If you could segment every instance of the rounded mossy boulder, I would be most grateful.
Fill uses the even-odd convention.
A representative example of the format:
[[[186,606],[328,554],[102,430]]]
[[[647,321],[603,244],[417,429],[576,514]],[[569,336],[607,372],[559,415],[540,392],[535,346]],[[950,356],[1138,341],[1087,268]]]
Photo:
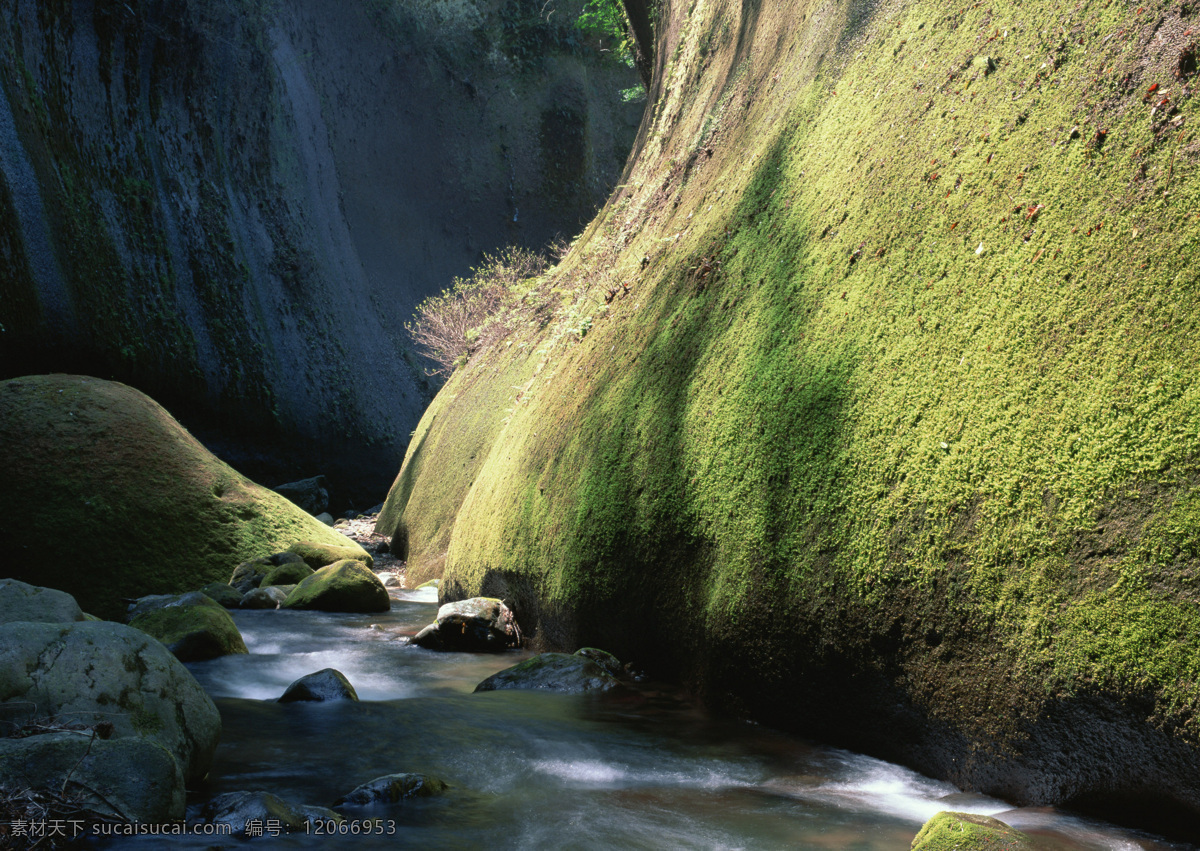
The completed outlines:
[[[199,589],[201,593],[209,597],[226,608],[237,608],[244,594],[227,583],[219,582],[212,582]]]
[[[286,563],[272,568],[262,579],[259,587],[263,588],[272,586],[291,585],[298,584],[314,573],[314,569],[303,563]]]
[[[288,548],[288,552],[299,556],[312,570],[318,570],[341,560],[354,559],[362,562],[368,567],[373,567],[374,558],[355,542],[337,533],[340,539],[338,543],[331,544],[321,541],[301,541],[293,544]]]
[[[298,540],[345,546],[348,541],[278,494],[258,486],[212,455],[159,405],[140,392],[122,384],[83,376],[50,375],[16,378],[0,382],[0,454],[5,460],[5,486],[0,491],[0,516],[22,519],[6,528],[5,560],[12,578],[58,588],[74,595],[84,610],[112,619],[122,615],[121,598],[188,590],[227,577],[231,564],[279,551]],[[48,560],[56,565],[52,572],[45,569]]]
[[[996,819],[984,815],[956,812],[943,812],[937,814],[924,825],[913,841],[911,851],[995,851],[1031,851],[1035,846],[1029,836]]]
[[[376,575],[361,562],[354,559],[346,559],[322,568],[306,578],[295,587],[283,603],[283,608],[344,612],[380,612],[390,610],[390,599],[386,589]]]
[[[31,720],[56,716],[83,726],[105,726],[113,738],[138,737],[158,742],[177,759],[186,781],[197,782],[206,776],[221,730],[221,718],[214,704],[185,667],[160,642],[138,630],[121,624],[88,622],[57,624],[20,622],[0,625],[0,717],[12,728]]]
[[[290,552],[280,552],[246,561],[239,564],[234,570],[229,580],[229,584],[243,594],[254,588],[260,587],[264,578],[277,567],[291,564],[304,565],[304,560],[299,556]]]
[[[226,609],[209,598],[207,604],[181,605],[170,605],[141,614],[133,619],[129,625],[158,639],[179,659],[185,662],[206,660],[233,654],[247,654],[248,650],[236,625]]]
[[[0,623],[23,621],[54,623],[84,621],[85,617],[74,597],[62,591],[31,585],[14,579],[0,579]]]

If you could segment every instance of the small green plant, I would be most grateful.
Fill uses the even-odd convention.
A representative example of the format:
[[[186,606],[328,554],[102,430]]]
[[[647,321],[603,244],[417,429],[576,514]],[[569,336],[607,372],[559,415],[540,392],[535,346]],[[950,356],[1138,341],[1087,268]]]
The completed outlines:
[[[547,302],[529,281],[544,272],[549,264],[543,255],[514,245],[494,255],[485,254],[483,263],[472,270],[468,277],[455,279],[451,288],[438,295],[427,298],[418,305],[413,321],[404,325],[416,346],[438,366],[430,375],[446,374],[464,365],[475,352],[500,340],[518,323],[547,308]]]
[[[630,38],[630,31],[624,8],[620,0],[588,0],[574,26],[591,35],[611,40],[614,54],[630,65],[633,61],[634,47]]]

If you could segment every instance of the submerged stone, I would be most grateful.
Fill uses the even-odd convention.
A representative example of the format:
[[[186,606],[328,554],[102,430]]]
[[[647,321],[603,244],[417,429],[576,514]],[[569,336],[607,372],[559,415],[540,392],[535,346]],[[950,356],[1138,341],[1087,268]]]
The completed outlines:
[[[539,689],[571,694],[589,691],[605,691],[620,685],[619,680],[598,663],[590,658],[576,654],[544,653],[533,657],[488,677],[475,688],[475,692],[510,689]]]
[[[261,791],[238,791],[221,794],[206,803],[201,812],[201,819],[205,824],[227,824],[235,834],[247,834],[247,822],[257,822],[260,827],[268,821],[278,822],[281,828],[294,832],[302,832],[306,825],[318,821],[342,822],[344,817],[332,810],[320,807],[295,804],[268,792]]]
[[[396,803],[414,797],[428,797],[443,793],[448,787],[444,781],[426,775],[413,773],[398,773],[377,778],[357,787],[347,795],[336,800],[333,806],[351,805],[362,806],[378,803]]]

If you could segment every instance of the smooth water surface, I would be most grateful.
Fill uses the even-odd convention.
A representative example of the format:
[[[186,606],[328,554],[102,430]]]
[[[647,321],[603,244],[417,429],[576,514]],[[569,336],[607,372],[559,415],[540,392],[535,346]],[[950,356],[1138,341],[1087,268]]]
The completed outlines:
[[[208,785],[194,796],[193,815],[202,801],[220,792],[264,789],[296,803],[326,806],[358,785],[391,772],[420,772],[440,777],[452,786],[444,796],[343,811],[352,820],[384,819],[377,826],[395,835],[324,837],[299,835],[253,839],[253,847],[441,848],[706,849],[907,849],[923,821],[945,809],[990,814],[1034,834],[1046,849],[1154,849],[1174,847],[1146,837],[1046,810],[1013,809],[1002,801],[961,793],[953,787],[879,760],[810,743],[753,725],[709,718],[667,687],[647,687],[602,695],[571,696],[527,691],[471,693],[478,681],[528,655],[517,651],[499,655],[438,653],[415,647],[404,640],[432,620],[437,609],[432,593],[393,591],[393,611],[371,616],[282,611],[234,611],[251,654],[188,665],[223,713],[224,731]],[[274,701],[294,679],[328,666],[343,671],[359,693],[361,702],[279,704]],[[171,839],[172,847],[233,847],[244,839]],[[120,846],[154,844],[124,839]]]

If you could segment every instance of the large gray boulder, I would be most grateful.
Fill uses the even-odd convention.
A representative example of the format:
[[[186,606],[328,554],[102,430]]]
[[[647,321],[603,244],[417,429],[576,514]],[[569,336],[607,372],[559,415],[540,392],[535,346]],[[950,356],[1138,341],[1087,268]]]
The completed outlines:
[[[588,691],[605,691],[616,687],[620,681],[594,660],[578,654],[544,653],[533,657],[488,677],[476,687],[475,692],[511,689],[536,689],[567,693],[580,693]]]
[[[159,641],[131,627],[108,622],[84,622],[72,624],[45,624],[22,622],[0,625],[0,720],[18,726],[34,718],[60,717],[82,725],[110,724],[114,738],[144,738],[159,743],[178,760],[186,782],[198,782],[207,774],[221,730],[221,718],[214,704],[188,671]]]
[[[264,824],[268,821],[278,822],[281,829],[291,832],[303,832],[305,825],[318,821],[343,822],[343,817],[332,810],[320,807],[296,804],[280,798],[272,793],[261,791],[238,791],[221,794],[206,803],[201,812],[201,819],[204,823],[228,825],[235,834],[245,834],[247,822],[252,821]]]
[[[438,611],[435,623],[422,630],[413,638],[413,642],[428,649],[460,651],[501,651],[518,643],[514,615],[500,599],[481,597],[444,604]]]
[[[370,613],[388,611],[391,605],[388,592],[376,575],[362,561],[346,559],[320,569],[297,584],[283,604],[283,608],[318,610],[322,611]]]
[[[140,614],[131,621],[130,625],[158,639],[182,662],[201,661],[233,654],[247,654],[248,650],[240,633],[229,612],[222,606],[204,594],[193,592],[177,602]]]
[[[0,579],[0,624],[19,621],[55,623],[84,621],[85,617],[74,597],[63,591],[31,585],[14,579]]]
[[[64,793],[94,813],[145,823],[165,823],[183,818],[185,811],[185,782],[178,760],[162,745],[152,739],[135,737],[103,739],[90,732],[64,731],[19,738],[0,738],[0,783],[12,788],[31,789],[51,789]]]

